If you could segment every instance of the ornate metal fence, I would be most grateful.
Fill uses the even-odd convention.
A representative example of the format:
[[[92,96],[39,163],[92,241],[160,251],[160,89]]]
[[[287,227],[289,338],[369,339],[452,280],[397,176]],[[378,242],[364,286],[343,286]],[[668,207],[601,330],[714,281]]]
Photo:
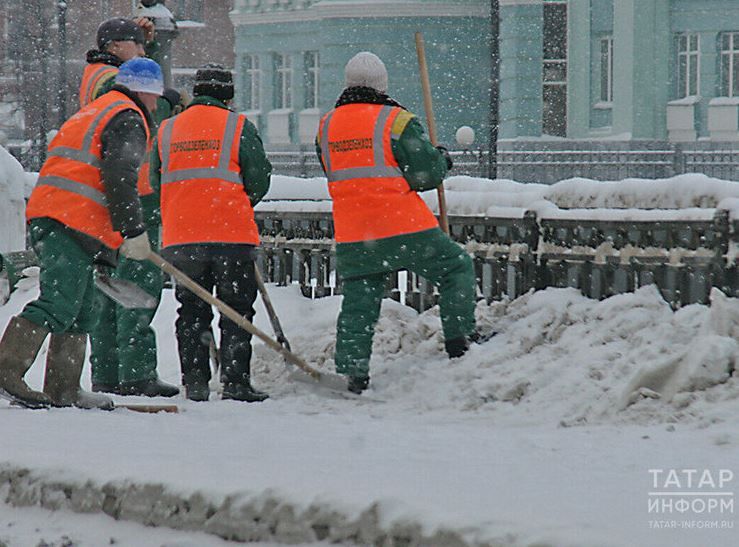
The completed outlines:
[[[484,299],[515,298],[529,291],[552,287],[574,287],[590,298],[601,299],[654,283],[673,308],[695,303],[707,303],[711,287],[717,287],[731,297],[739,296],[739,219],[732,219],[728,211],[716,209],[711,219],[709,214],[704,220],[675,220],[673,215],[643,221],[545,217],[530,211],[515,217],[449,217],[451,235],[473,256],[479,297]],[[263,238],[257,263],[265,279],[279,285],[298,284],[304,296],[316,298],[341,293],[341,280],[337,278],[331,213],[260,211],[255,215]],[[406,303],[421,311],[433,306],[437,299],[434,288],[421,277],[399,271],[388,283],[387,296]],[[36,262],[32,251],[5,254],[0,261],[0,279],[11,289],[20,278],[22,269]]]
[[[601,299],[654,283],[674,309],[692,303],[707,303],[711,287],[718,287],[728,295],[738,296],[739,278],[736,261],[739,250],[739,219],[730,219],[728,211],[717,210],[710,220],[681,220],[609,221],[582,219],[540,218],[531,210],[519,217],[449,217],[452,238],[463,244],[474,260],[479,296],[489,301],[498,298],[515,298],[530,290],[551,287],[575,287],[591,298]],[[266,278],[278,284],[298,283],[306,296],[318,297],[341,293],[341,282],[336,275],[330,215],[326,213],[258,212],[256,218],[264,237],[259,263]],[[434,289],[421,278],[400,272],[390,282],[387,295],[421,310],[433,306],[437,300]]]
[[[524,182],[552,183],[574,177],[613,181],[628,178],[666,178],[685,173],[700,173],[726,180],[739,180],[739,143],[724,143],[702,142],[683,144],[653,141],[564,141],[522,141],[500,142],[497,155],[498,177]],[[275,173],[301,177],[323,176],[313,146],[269,150]],[[467,150],[451,150],[456,165],[453,173],[488,178],[487,150],[478,148]]]

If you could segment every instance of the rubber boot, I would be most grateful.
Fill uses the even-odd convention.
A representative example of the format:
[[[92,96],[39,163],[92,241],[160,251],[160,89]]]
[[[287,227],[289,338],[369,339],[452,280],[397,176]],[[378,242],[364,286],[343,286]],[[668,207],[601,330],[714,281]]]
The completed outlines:
[[[49,331],[49,330],[22,317],[18,316],[11,319],[0,343],[0,387],[10,395],[17,398],[31,406],[48,406],[51,402],[49,397],[43,393],[33,390],[22,379],[33,363]]]
[[[95,408],[107,410],[111,410],[115,407],[112,399],[103,395],[90,393],[82,390],[80,386],[80,380],[84,363],[87,335],[81,334],[62,333],[60,334],[52,334],[47,359],[44,386],[44,391],[49,397],[54,405],[62,407],[75,406],[81,408]]]
[[[246,380],[236,384],[224,384],[222,396],[222,400],[233,400],[252,403],[253,402],[261,402],[269,398],[269,394],[256,389],[251,385],[250,381]]]
[[[463,336],[464,337],[460,337],[445,341],[445,348],[448,355],[451,359],[462,357],[469,349],[469,342],[468,338]]]
[[[143,396],[150,397],[173,397],[179,394],[180,391],[178,387],[167,383],[158,378],[154,379],[130,382],[121,382],[119,389],[121,395]]]
[[[222,372],[223,389],[222,400],[235,400],[245,402],[261,402],[269,398],[268,394],[256,389],[251,385],[250,378],[250,364],[243,365],[243,363],[238,366],[232,366],[226,365]]]
[[[222,340],[220,360],[221,366],[221,380],[223,384],[222,400],[233,400],[252,403],[261,402],[269,398],[268,394],[254,388],[250,383],[251,369],[250,365],[252,354],[250,340],[235,336],[230,339]]]
[[[370,380],[369,376],[348,376],[347,389],[351,392],[356,394],[360,394],[368,388]]]

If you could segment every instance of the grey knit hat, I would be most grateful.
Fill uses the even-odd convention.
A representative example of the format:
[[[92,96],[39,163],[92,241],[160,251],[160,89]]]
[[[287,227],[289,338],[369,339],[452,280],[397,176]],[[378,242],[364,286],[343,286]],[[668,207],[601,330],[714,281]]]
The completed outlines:
[[[388,87],[388,77],[386,67],[380,58],[371,52],[364,51],[357,54],[349,60],[345,68],[345,87],[357,87],[359,86],[372,88],[382,93],[387,93]]]

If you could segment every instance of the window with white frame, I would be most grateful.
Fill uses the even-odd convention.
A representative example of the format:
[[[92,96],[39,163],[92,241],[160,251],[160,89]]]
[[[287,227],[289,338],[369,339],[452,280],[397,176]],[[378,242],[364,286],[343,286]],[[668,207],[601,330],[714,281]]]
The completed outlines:
[[[677,49],[678,55],[677,78],[677,98],[682,98],[690,96],[698,96],[700,87],[700,36],[695,33],[683,33],[677,35]]]
[[[279,53],[274,56],[275,62],[275,109],[292,108],[292,68],[290,54],[281,54]]]
[[[600,39],[600,102],[605,103],[613,103],[613,36],[608,36]]]
[[[721,35],[721,95],[727,97],[739,97],[739,32],[729,32]]]
[[[542,97],[543,101],[542,120],[542,133],[549,135],[566,137],[567,122],[567,2],[560,0],[547,0],[543,5],[544,24],[543,29],[543,84]]]
[[[305,109],[318,108],[319,84],[319,53],[316,51],[307,51],[304,55],[305,100]]]
[[[243,94],[243,109],[246,110],[256,111],[260,109],[260,96],[261,72],[259,58],[258,54],[248,54],[243,56],[242,60]]]

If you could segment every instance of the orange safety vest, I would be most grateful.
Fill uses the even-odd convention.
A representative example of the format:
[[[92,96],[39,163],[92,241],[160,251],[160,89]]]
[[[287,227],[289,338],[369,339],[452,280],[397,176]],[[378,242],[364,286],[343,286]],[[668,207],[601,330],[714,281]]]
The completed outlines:
[[[396,134],[393,130],[394,122],[403,109],[396,107],[361,103],[341,106],[327,113],[321,121],[318,136],[324,166],[333,203],[333,214],[335,238],[338,243],[347,243],[380,239],[428,230],[438,226],[438,222],[432,212],[406,181],[392,152],[392,140],[400,138],[401,131]]]
[[[161,189],[162,247],[188,244],[211,243],[259,244],[259,233],[255,222],[253,209],[242,180],[239,159],[240,138],[247,117],[216,106],[194,105],[178,115],[163,122],[158,133],[158,149],[161,160]]]
[[[134,110],[146,121],[145,115],[131,99],[119,91],[110,91],[80,110],[65,123],[49,145],[48,158],[42,167],[37,182],[26,207],[26,220],[45,217],[53,219],[75,230],[93,237],[112,249],[118,248],[122,242],[121,233],[114,231],[107,204],[101,170],[102,150],[101,136],[108,122],[117,114],[126,110]]]
[[[97,98],[99,90],[100,84],[111,76],[117,75],[118,71],[116,67],[102,63],[92,63],[85,66],[79,93],[80,108],[85,107]]]

